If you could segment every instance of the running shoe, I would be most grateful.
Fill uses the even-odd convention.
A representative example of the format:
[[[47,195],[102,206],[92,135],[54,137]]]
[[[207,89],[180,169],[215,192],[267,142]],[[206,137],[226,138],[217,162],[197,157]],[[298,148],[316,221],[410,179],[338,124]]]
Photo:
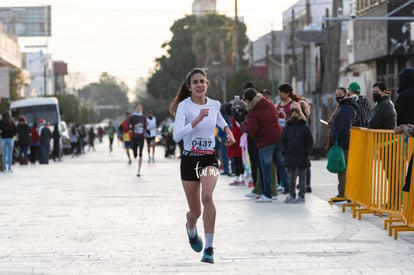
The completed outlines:
[[[201,251],[203,247],[203,243],[200,237],[198,235],[196,230],[196,236],[192,238],[188,233],[187,227],[187,223],[186,225],[186,230],[188,237],[189,242],[191,247],[194,251],[199,252]]]
[[[214,264],[214,255],[213,248],[211,247],[204,249],[204,253],[201,259],[201,262],[209,263]]]

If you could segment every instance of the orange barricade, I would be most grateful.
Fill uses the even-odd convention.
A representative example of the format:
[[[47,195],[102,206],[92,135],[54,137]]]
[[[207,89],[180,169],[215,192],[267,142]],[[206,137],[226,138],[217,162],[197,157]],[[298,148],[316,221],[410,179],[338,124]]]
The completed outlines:
[[[363,213],[372,213],[381,216],[385,214],[389,215],[389,219],[385,220],[384,225],[385,229],[389,224],[389,234],[392,235],[392,230],[394,230],[394,238],[398,238],[398,231],[405,231],[414,230],[414,183],[409,192],[402,192],[406,177],[408,163],[414,151],[414,138],[407,138],[403,135],[395,135],[392,130],[371,130],[363,128],[358,128],[352,127],[351,133],[346,182],[345,197],[352,203],[343,204],[342,209],[345,213],[345,208],[351,206],[354,219],[357,215],[360,220]],[[402,222],[404,225],[391,225],[397,222]]]

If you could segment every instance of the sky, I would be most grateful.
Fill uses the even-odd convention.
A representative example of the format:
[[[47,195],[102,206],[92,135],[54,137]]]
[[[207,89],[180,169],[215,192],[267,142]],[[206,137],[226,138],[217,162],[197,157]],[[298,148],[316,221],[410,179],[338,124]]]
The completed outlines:
[[[18,39],[21,46],[21,51],[39,51],[40,49],[25,48],[25,45],[36,45],[43,44],[49,46],[42,51],[51,54],[55,61],[59,60],[68,63],[69,73],[81,72],[83,84],[98,81],[101,72],[107,72],[133,88],[137,79],[142,78],[147,78],[154,67],[154,60],[166,53],[160,46],[171,39],[172,34],[169,30],[174,21],[191,14],[193,0],[49,0],[0,0],[0,6],[5,7],[52,5],[52,36],[48,38],[27,39]],[[247,35],[253,41],[273,29],[278,30],[282,29],[282,13],[299,0],[238,0],[238,16],[243,17],[247,26]],[[217,13],[234,17],[234,0],[217,0]]]

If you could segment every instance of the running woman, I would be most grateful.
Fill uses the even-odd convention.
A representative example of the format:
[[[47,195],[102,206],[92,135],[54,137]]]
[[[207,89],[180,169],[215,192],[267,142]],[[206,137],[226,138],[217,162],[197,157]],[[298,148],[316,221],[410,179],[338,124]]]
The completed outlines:
[[[136,107],[135,112],[129,117],[128,122],[128,128],[132,131],[131,142],[134,158],[137,158],[137,155],[139,155],[138,164],[138,170],[137,177],[141,176],[142,154],[144,143],[146,124],[146,117],[142,113],[142,105],[138,104]]]
[[[201,259],[202,262],[210,263],[214,263],[213,248],[213,243],[216,213],[215,206],[213,200],[213,192],[220,174],[218,162],[214,153],[215,143],[214,132],[216,124],[227,133],[226,146],[234,144],[235,140],[231,131],[220,113],[220,102],[211,99],[206,96],[208,85],[207,74],[203,69],[195,68],[187,74],[186,79],[182,84],[174,100],[170,106],[170,111],[175,117],[173,136],[176,143],[183,139],[184,145],[184,149],[182,153],[180,169],[182,182],[187,201],[189,206],[189,210],[186,215],[187,220],[186,227],[190,245],[194,251],[199,252],[203,249],[203,243],[197,232],[196,223],[202,212],[201,203],[204,207],[203,212],[203,218],[205,237],[204,253]],[[201,192],[201,202],[200,200],[200,190]]]

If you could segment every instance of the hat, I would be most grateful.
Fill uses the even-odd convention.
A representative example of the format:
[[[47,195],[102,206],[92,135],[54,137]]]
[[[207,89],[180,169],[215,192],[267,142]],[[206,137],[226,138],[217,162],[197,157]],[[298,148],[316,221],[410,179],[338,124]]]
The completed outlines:
[[[356,82],[351,82],[348,87],[349,90],[354,92],[356,93],[360,93],[361,87],[360,89],[360,85]]]

